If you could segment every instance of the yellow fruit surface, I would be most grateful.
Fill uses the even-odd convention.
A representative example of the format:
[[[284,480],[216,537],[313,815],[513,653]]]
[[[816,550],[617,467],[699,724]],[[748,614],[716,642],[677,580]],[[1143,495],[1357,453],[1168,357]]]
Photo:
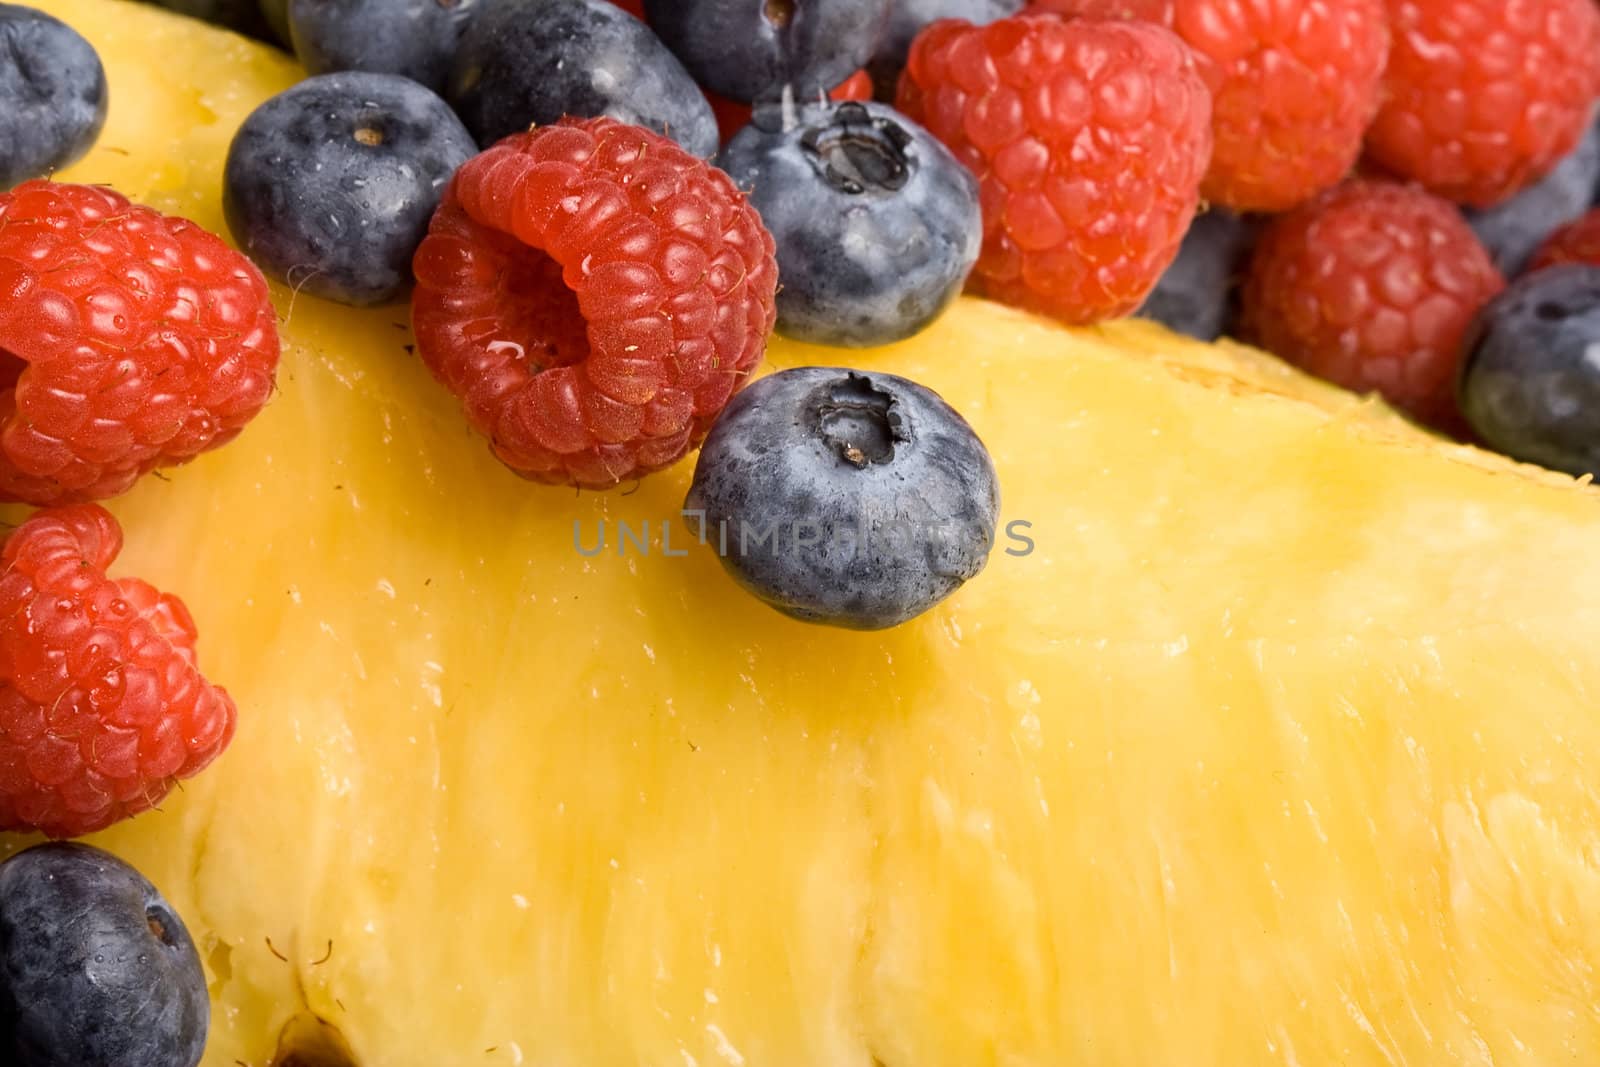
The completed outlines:
[[[578,494],[526,485],[498,466],[409,350],[404,309],[357,313],[277,291],[287,344],[278,397],[237,443],[113,503],[129,534],[122,568],[183,594],[201,626],[203,667],[238,697],[241,726],[230,753],[154,812],[98,836],[164,887],[202,947],[216,1003],[207,1067],[352,1063],[365,1067],[1490,1067],[1600,1064],[1600,496],[1587,488],[1422,436],[1377,405],[1323,388],[1244,348],[1197,346],[1140,323],[1076,332],[967,300],[920,339],[878,352],[840,354],[775,343],[769,366],[843,361],[911,376],[941,391],[987,439],[1002,477],[1004,522],[1026,521],[1034,552],[1005,537],[987,571],[929,616],[887,634],[842,633],[789,622],[738,591],[706,550],[663,557],[659,524],[675,519],[691,465],[615,492]],[[41,0],[98,45],[111,75],[112,114],[98,149],[63,179],[100,182],[218,229],[221,158],[249,108],[298,77],[288,60],[220,32],[116,0]],[[652,524],[652,553],[578,555],[572,526],[592,545],[599,521]]]

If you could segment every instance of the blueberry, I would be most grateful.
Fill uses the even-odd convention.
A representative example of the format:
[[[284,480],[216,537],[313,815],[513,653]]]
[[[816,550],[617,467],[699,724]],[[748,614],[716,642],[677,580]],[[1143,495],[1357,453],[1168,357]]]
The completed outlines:
[[[411,260],[452,174],[477,151],[473,140],[441,98],[411,80],[393,75],[348,72],[311,78],[267,101],[246,119],[230,147],[224,174],[224,210],[235,240],[268,273],[304,292],[360,307],[402,298],[411,283]]]
[[[1483,309],[1467,339],[1459,394],[1462,411],[1473,428],[1492,447],[1508,455],[1576,475],[1600,475],[1600,265],[1562,265],[1539,270],[1517,280]]]
[[[976,178],[929,132],[885,105],[848,102],[810,105],[796,113],[791,108],[765,110],[727,145],[718,161],[740,187],[751,191],[751,200],[775,238],[782,285],[777,298],[778,330],[788,336],[817,343],[861,347],[888,343],[918,333],[958,295],[978,255],[983,235]],[[785,110],[793,120],[786,129],[768,129]]]
[[[451,78],[449,98],[478,142],[484,147],[534,124],[553,124],[565,115],[586,118],[606,116],[672,137],[693,154],[709,158],[720,144],[716,119],[707,101],[688,73],[643,22],[605,0],[487,0],[461,40]]]
[[[28,848],[0,864],[0,1061],[11,1067],[195,1067],[203,1054],[209,1023],[209,998],[200,961],[185,926],[154,886],[126,863],[100,850],[79,844],[57,843]]]
[[[108,95],[105,73],[96,51],[79,33],[57,19],[31,8],[0,3],[0,191],[29,179],[46,176],[81,157],[92,146],[102,130],[107,115]]]
[[[275,44],[286,42],[287,38],[280,39],[274,31],[258,0],[148,0],[156,5],[186,16],[234,31],[257,40]]]
[[[1176,259],[1167,269],[1137,314],[1162,323],[1173,331],[1211,342],[1224,334],[1235,314],[1239,281],[1259,228],[1259,223],[1216,207],[1196,217],[1183,241]]]
[[[888,14],[891,0],[644,0],[650,24],[695,77],[708,88],[731,99],[748,102],[778,98],[787,86],[802,100],[827,92],[861,68],[873,54]]]
[[[1509,277],[1519,273],[1532,254],[1553,231],[1583,215],[1600,192],[1600,111],[1583,141],[1545,177],[1504,203],[1485,209],[1466,209],[1465,214],[1469,223],[1489,250],[1497,267]]]
[[[913,40],[920,31],[933,22],[949,18],[957,18],[981,25],[1018,13],[1024,6],[1026,0],[894,0],[888,19],[874,54],[867,66],[873,79],[876,95],[881,99],[893,101],[900,74],[906,63]]]
[[[288,11],[294,49],[303,66],[313,75],[348,70],[405,75],[437,92],[443,92],[460,37],[476,9],[475,0],[290,0]]]
[[[728,573],[750,592],[783,613],[805,621],[863,630],[890,628],[929,610],[982,570],[993,546],[999,503],[998,482],[988,452],[966,421],[934,392],[899,376],[806,366],[770,375],[736,394],[714,426],[700,454],[685,506],[693,532],[717,550]]]

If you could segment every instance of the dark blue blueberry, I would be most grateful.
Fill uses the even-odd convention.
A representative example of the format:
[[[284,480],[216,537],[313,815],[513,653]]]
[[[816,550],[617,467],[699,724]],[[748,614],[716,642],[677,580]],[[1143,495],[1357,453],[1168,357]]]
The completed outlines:
[[[1195,219],[1183,241],[1176,259],[1165,271],[1137,315],[1160,322],[1173,331],[1210,342],[1225,334],[1235,315],[1239,281],[1259,229],[1259,223],[1216,207]]]
[[[1513,457],[1577,475],[1600,475],[1600,266],[1562,265],[1533,272],[1517,280],[1484,308],[1468,338],[1460,388],[1460,404],[1467,421],[1491,447]]]
[[[1465,214],[1469,223],[1489,250],[1496,266],[1509,277],[1518,274],[1532,254],[1553,231],[1585,214],[1595,197],[1600,180],[1600,112],[1576,150],[1559,163],[1547,176],[1502,204],[1482,210],[1466,209]]]
[[[192,18],[225,28],[255,39],[274,44],[287,43],[287,37],[280,38],[273,30],[259,0],[147,0],[153,4]]]
[[[265,271],[301,291],[359,307],[402,298],[412,282],[411,260],[452,174],[477,151],[473,140],[443,100],[419,84],[395,75],[348,72],[311,78],[267,101],[246,119],[230,147],[224,174],[224,207],[229,226],[242,249]]]
[[[717,160],[739,187],[747,190],[776,242],[781,284],[777,299],[778,331],[794,338],[823,344],[862,347],[891,343],[921,331],[958,295],[982,247],[982,226],[976,179],[944,146],[921,127],[883,104],[846,103],[810,105],[799,111],[773,106],[734,137]],[[788,129],[768,129],[788,115]]]
[[[132,867],[103,851],[79,844],[56,843],[29,848],[0,864],[0,1061],[11,1067],[195,1067],[203,1054],[209,1023],[209,999],[200,961],[184,924],[156,889]]]
[[[81,157],[93,144],[104,126],[108,100],[106,76],[96,51],[79,33],[57,19],[31,8],[0,3],[0,191],[29,179],[46,176]]]
[[[879,44],[868,65],[878,99],[894,100],[899,76],[907,61],[913,40],[920,31],[931,23],[942,19],[957,18],[981,25],[1018,13],[1024,6],[1026,0],[894,0]]]
[[[807,366],[764,377],[736,395],[715,424],[700,454],[685,505],[692,531],[717,550],[728,573],[746,589],[781,612],[805,621],[867,631],[895,626],[929,610],[982,570],[993,546],[999,506],[998,480],[987,450],[965,420],[935,393],[900,376]]]
[[[890,0],[643,0],[650,24],[700,83],[729,99],[747,102],[777,99],[787,86],[797,98],[808,99],[832,89],[866,64],[878,44],[890,6]]]
[[[290,0],[288,12],[295,54],[312,75],[350,70],[403,75],[443,93],[460,38],[476,8],[476,0]]]
[[[643,22],[605,0],[486,0],[459,43],[448,96],[468,128],[484,147],[533,125],[554,123],[566,115],[588,118],[606,116],[668,135],[693,154],[709,158],[721,143],[715,118],[707,100],[684,68]]]

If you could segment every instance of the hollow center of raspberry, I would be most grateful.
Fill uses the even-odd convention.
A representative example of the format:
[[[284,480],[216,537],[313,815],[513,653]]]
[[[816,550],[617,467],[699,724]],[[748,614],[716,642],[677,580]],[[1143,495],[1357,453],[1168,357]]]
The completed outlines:
[[[853,373],[822,385],[812,394],[809,405],[814,419],[815,431],[842,459],[859,469],[875,464],[885,464],[893,461],[896,443],[908,440],[893,394],[877,386],[866,376]]]
[[[15,388],[22,374],[28,367],[27,362],[4,348],[0,346],[0,393],[11,390]]]
[[[818,174],[833,189],[851,195],[894,193],[905,187],[912,177],[912,163],[906,151],[913,138],[902,126],[886,118],[876,117],[859,103],[847,102],[836,106],[827,125],[811,126],[801,137],[801,146]]]
[[[560,265],[542,250],[513,242],[509,248],[502,280],[501,319],[498,337],[520,350],[530,372],[582,362],[590,353],[586,323],[581,313],[576,295],[565,283]]]
[[[363,125],[354,131],[353,138],[359,143],[365,146],[374,147],[382,145],[385,139],[382,130],[370,125]]]

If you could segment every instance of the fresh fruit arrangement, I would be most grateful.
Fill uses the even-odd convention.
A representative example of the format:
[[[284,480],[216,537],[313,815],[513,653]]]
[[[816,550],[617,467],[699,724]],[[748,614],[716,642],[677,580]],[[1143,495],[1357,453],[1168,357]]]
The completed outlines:
[[[1596,508],[1595,351],[1600,317],[1585,131],[1600,83],[1592,2],[1475,3],[939,2],[488,0],[423,14],[404,4],[236,6],[202,13],[291,43],[302,61],[185,18],[112,0],[41,0],[43,13],[0,14],[68,58],[43,76],[30,51],[0,49],[0,131],[17,100],[42,107],[36,159],[0,196],[0,488],[14,501],[0,562],[0,911],[0,1057],[21,1067],[345,1067],[558,1062],[581,1064],[1530,1064],[1600,1056],[1589,925],[1600,809],[1592,798]],[[1204,336],[1245,332],[1276,354],[1110,319],[1139,309]],[[1486,96],[1454,127],[1438,108],[1481,81]],[[1441,430],[1552,468],[1522,467]]]

